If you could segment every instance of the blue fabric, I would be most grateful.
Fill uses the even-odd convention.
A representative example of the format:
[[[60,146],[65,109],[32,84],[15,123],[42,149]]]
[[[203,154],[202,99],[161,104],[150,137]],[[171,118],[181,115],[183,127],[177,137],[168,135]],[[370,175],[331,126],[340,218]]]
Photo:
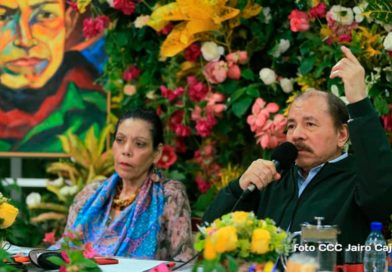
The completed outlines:
[[[153,182],[149,177],[143,184],[134,202],[126,208],[112,221],[110,219],[110,214],[113,198],[116,192],[116,188],[121,179],[117,174],[115,174],[104,182],[88,200],[80,211],[71,230],[80,231],[82,232],[84,243],[91,242],[94,249],[99,255],[109,255],[133,257],[148,258],[153,259],[156,253],[158,241],[158,235],[160,228],[160,218],[163,213],[164,205],[164,200],[163,187],[161,182]]]
[[[306,178],[301,174],[301,170],[298,168],[297,172],[298,182],[298,186],[299,190],[298,191],[298,197],[300,197],[300,196],[305,189],[317,174],[325,164],[325,163],[322,164],[317,166],[311,169],[308,174]],[[336,158],[327,162],[331,163],[334,163],[339,161],[347,157],[348,155],[347,153],[343,153],[343,154]]]

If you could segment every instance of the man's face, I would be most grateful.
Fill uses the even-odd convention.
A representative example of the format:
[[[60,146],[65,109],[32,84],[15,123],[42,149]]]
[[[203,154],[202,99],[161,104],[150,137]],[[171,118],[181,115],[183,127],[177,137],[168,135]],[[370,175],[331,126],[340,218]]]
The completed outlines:
[[[333,120],[329,112],[326,97],[318,95],[307,97],[295,101],[290,108],[288,116],[287,131],[287,140],[295,144],[299,152],[296,164],[305,171],[308,171],[312,168],[320,164],[337,157],[341,154],[341,149],[344,145],[347,139],[347,127],[345,126],[338,130],[334,127]]]
[[[0,0],[0,82],[4,85],[13,89],[30,88],[41,88],[52,77],[62,63],[64,51],[65,35],[64,0]]]

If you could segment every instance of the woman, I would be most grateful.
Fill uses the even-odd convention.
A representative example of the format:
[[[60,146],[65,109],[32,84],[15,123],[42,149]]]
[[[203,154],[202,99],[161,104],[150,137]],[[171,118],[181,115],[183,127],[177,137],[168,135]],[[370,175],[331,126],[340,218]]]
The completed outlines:
[[[154,166],[160,158],[162,152],[163,134],[162,124],[159,118],[154,112],[145,110],[135,110],[124,115],[118,122],[115,132],[115,139],[112,147],[115,172],[111,177],[102,183],[96,183],[88,185],[77,195],[71,207],[65,232],[69,230],[82,232],[84,243],[91,242],[95,251],[101,255],[109,255],[183,261],[187,260],[193,256],[193,248],[190,215],[190,207],[183,184],[178,181],[166,179]]]

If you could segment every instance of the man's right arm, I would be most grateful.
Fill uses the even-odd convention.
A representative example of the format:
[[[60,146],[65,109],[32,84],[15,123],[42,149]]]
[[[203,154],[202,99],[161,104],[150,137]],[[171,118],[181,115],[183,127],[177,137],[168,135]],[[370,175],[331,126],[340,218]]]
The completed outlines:
[[[220,191],[208,208],[204,214],[202,220],[210,223],[223,215],[233,211],[233,207],[237,204],[236,203],[240,198],[243,192],[241,188],[238,180],[234,180],[227,186]],[[259,201],[260,191],[256,190],[251,193],[240,200],[235,209],[237,211],[256,211]]]

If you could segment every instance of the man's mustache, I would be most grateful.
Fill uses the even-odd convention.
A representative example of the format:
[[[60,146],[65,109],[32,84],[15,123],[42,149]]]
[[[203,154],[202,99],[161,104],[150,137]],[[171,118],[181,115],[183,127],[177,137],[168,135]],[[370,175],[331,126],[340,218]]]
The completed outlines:
[[[302,151],[313,152],[312,148],[311,148],[307,145],[301,142],[296,142],[298,143],[294,143],[294,144],[298,150],[298,151]]]

